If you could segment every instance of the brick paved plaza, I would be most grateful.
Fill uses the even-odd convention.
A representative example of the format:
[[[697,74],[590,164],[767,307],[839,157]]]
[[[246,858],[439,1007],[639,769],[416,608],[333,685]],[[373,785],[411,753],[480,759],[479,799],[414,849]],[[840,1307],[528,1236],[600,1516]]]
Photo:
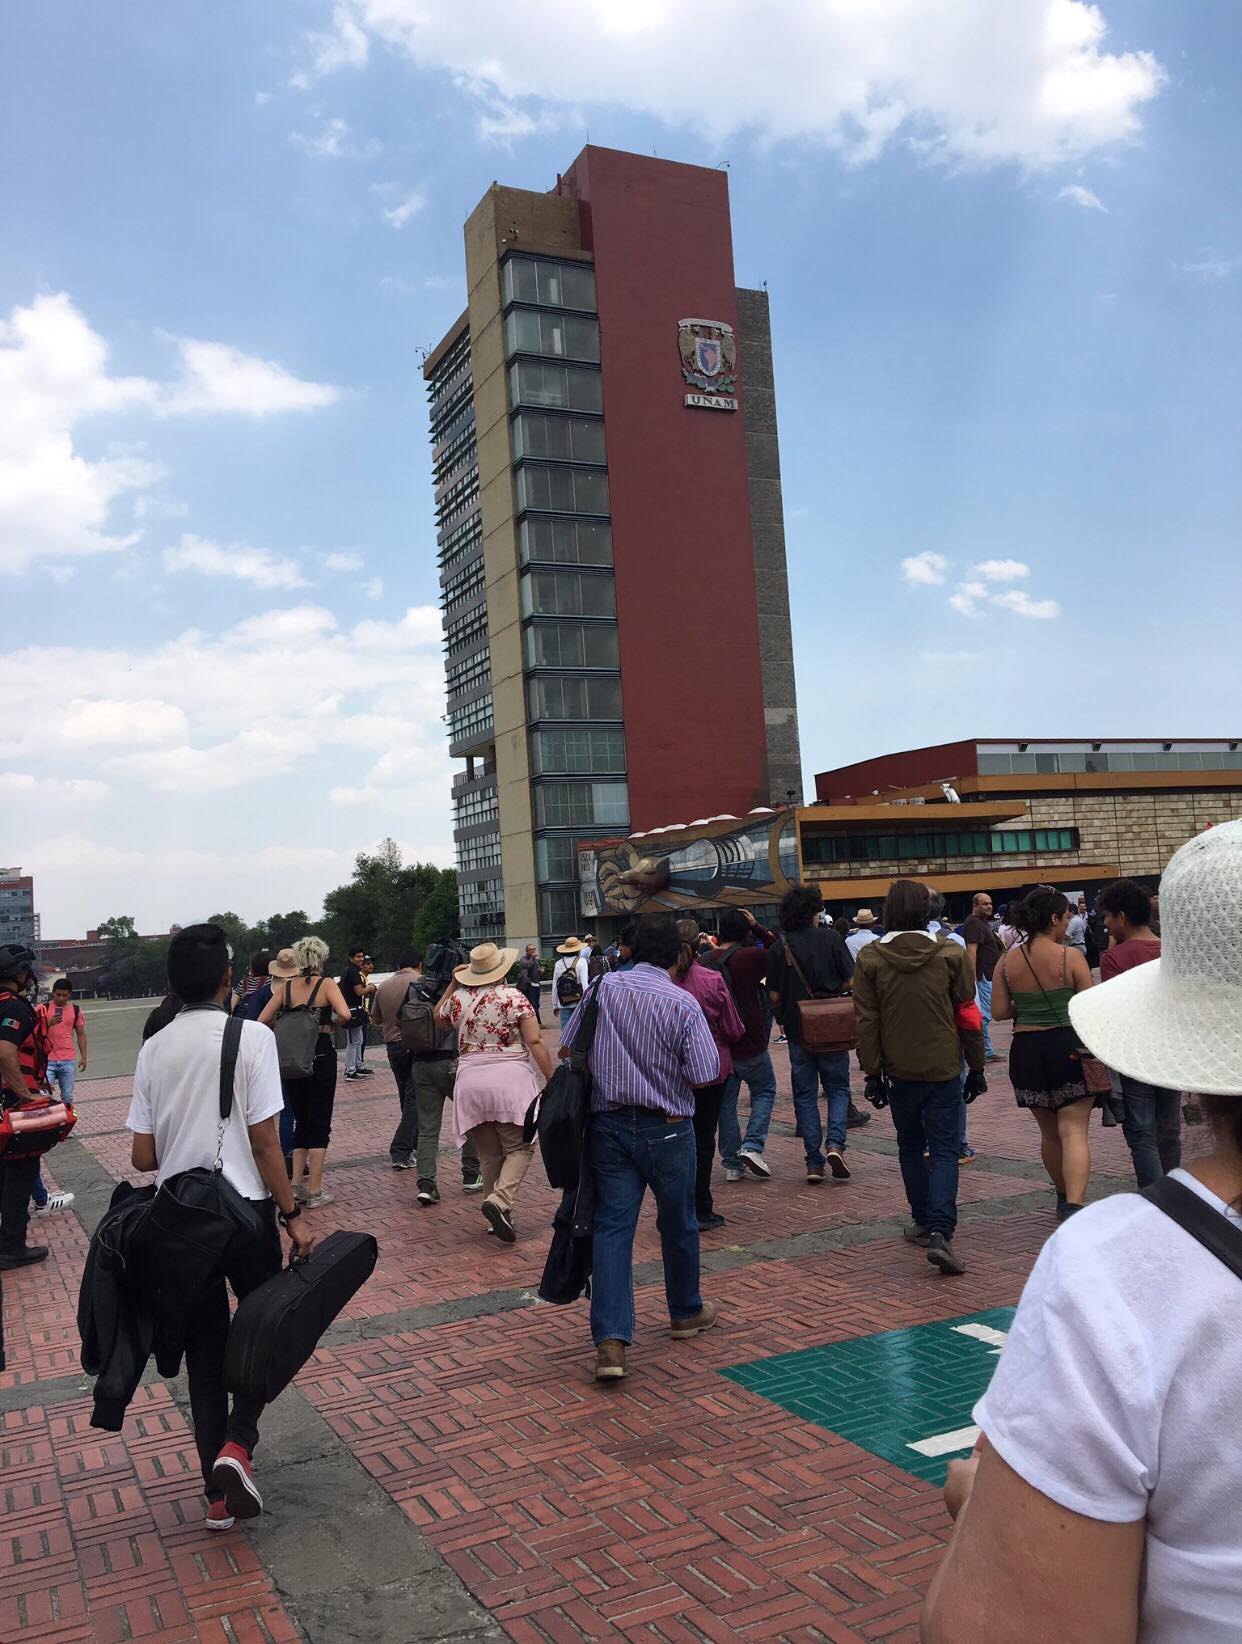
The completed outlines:
[[[256,1473],[270,1510],[249,1529],[207,1534],[181,1384],[148,1383],[119,1436],[93,1431],[73,1314],[88,1230],[128,1165],[127,1078],[81,1083],[78,1138],[52,1155],[50,1176],[79,1195],[72,1212],[34,1224],[54,1252],[46,1266],[5,1276],[0,1614],[1,1644],[318,1641],[505,1637],[527,1644],[622,1638],[677,1644],[732,1638],[840,1644],[916,1639],[919,1602],[949,1526],[940,1502],[936,1434],[962,1426],[992,1338],[1054,1222],[1030,1116],[1017,1112],[1000,1063],[970,1120],[979,1162],[963,1173],[958,1244],[970,1267],[964,1278],[942,1279],[897,1235],[905,1208],[888,1116],[851,1135],[852,1182],[808,1188],[793,1130],[786,1054],[774,1046],[782,1092],[768,1154],[774,1180],[717,1186],[727,1225],[704,1238],[704,1294],[721,1306],[720,1328],[688,1343],[669,1341],[651,1205],[639,1236],[639,1328],[626,1383],[596,1386],[585,1303],[564,1310],[534,1303],[555,1198],[534,1167],[516,1212],[519,1242],[508,1248],[488,1237],[477,1199],[461,1195],[455,1156],[442,1159],[440,1206],[419,1209],[413,1173],[392,1173],[386,1157],[396,1098],[382,1053],[369,1052],[375,1078],[339,1088],[329,1179],[338,1203],[315,1213],[318,1229],[370,1228],[381,1241],[379,1268],[297,1382],[267,1414]],[[1120,1131],[1093,1127],[1097,1195],[1132,1180]],[[888,1349],[861,1339],[929,1324],[886,1355],[898,1395],[876,1394],[875,1370]],[[757,1362],[814,1349],[772,1367]]]

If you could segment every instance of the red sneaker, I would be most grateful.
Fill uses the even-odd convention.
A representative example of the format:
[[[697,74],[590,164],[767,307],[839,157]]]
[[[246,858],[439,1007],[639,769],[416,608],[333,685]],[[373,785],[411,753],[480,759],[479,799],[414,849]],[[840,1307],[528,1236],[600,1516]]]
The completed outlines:
[[[209,1504],[205,1522],[205,1526],[208,1530],[217,1532],[226,1531],[232,1528],[235,1522],[234,1516],[230,1513],[226,1501],[216,1501]]]
[[[250,1519],[262,1513],[262,1499],[253,1479],[249,1453],[241,1445],[231,1442],[224,1445],[214,1464],[211,1483],[214,1488],[224,1492],[226,1512],[237,1519]]]

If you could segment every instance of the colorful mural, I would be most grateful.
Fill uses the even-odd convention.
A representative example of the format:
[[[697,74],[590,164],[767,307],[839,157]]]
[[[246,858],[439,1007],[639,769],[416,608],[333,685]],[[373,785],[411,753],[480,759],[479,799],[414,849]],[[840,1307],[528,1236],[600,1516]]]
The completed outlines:
[[[600,841],[581,845],[578,853],[581,907],[584,917],[630,915],[652,910],[738,905],[777,900],[799,879],[796,814],[792,809],[754,812],[743,818],[721,817],[685,826],[675,826],[621,840]]]

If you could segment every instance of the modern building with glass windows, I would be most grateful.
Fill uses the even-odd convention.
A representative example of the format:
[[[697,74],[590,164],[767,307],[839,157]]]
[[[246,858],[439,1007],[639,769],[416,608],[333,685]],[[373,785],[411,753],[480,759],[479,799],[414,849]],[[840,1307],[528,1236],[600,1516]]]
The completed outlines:
[[[453,787],[463,938],[552,944],[580,928],[578,843],[649,829],[678,816],[749,810],[802,796],[767,296],[734,287],[727,174],[588,146],[546,194],[493,185],[464,226],[469,309],[427,359],[451,754],[466,762]]]

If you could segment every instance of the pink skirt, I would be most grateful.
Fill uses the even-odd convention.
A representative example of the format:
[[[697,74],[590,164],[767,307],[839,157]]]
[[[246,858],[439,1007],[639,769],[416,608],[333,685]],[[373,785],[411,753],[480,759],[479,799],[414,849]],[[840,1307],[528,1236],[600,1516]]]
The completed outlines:
[[[474,1052],[459,1056],[454,1086],[453,1115],[454,1141],[461,1146],[470,1130],[483,1123],[523,1124],[528,1108],[540,1089],[529,1055],[524,1052]]]

